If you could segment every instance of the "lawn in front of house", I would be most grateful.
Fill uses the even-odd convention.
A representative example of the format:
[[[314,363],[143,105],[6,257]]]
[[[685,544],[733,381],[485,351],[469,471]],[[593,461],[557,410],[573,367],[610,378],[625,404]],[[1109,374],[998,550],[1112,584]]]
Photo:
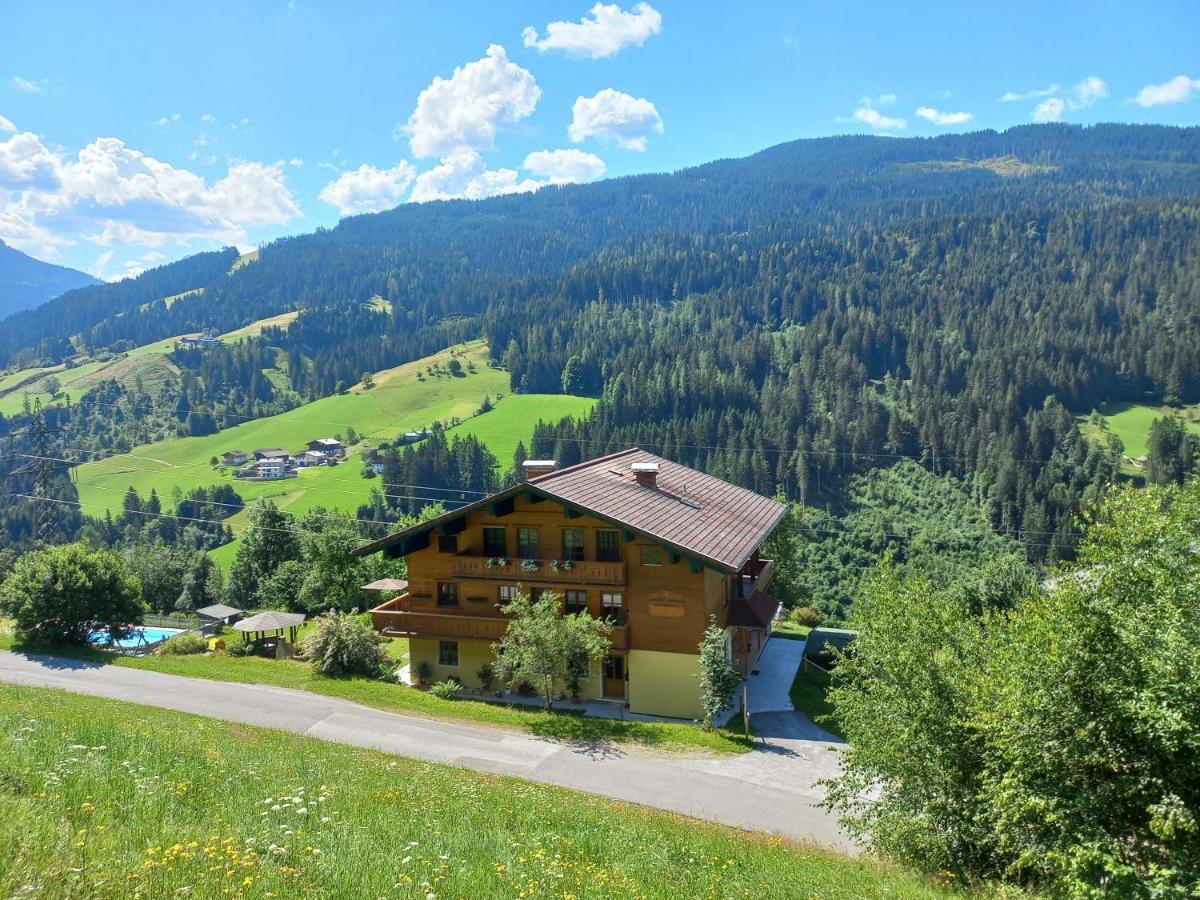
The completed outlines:
[[[790,697],[795,708],[804,713],[817,724],[831,732],[840,735],[841,728],[837,721],[836,708],[828,699],[827,693],[832,684],[834,676],[809,663],[802,663],[797,671],[790,690]]]
[[[120,656],[92,648],[39,648],[20,645],[10,631],[0,627],[0,650],[63,655],[174,675],[243,683],[261,683],[337,697],[383,710],[504,727],[554,739],[634,744],[662,750],[735,754],[749,751],[752,741],[733,729],[718,729],[710,732],[690,723],[645,722],[588,717],[568,711],[547,712],[539,708],[468,699],[441,699],[428,692],[397,683],[363,678],[333,678],[317,673],[309,663],[298,659],[278,660],[252,656],[238,657],[227,654]],[[394,640],[386,646],[396,659],[407,657],[408,641]],[[228,645],[241,640],[239,633],[226,630],[222,636]]]
[[[0,684],[0,895],[48,898],[168,896],[650,898],[707,897],[937,898],[955,895],[919,876],[866,859],[854,859],[556,787],[400,758],[282,732],[48,689]]]

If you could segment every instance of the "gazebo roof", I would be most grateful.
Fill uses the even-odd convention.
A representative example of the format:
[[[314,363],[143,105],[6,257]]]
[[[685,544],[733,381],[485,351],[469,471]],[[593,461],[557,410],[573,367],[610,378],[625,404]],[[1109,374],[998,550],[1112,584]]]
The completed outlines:
[[[407,580],[390,578],[381,578],[362,587],[362,590],[374,592],[393,591],[404,591],[408,589],[409,584]]]
[[[198,615],[204,618],[219,619],[223,619],[232,616],[241,614],[243,610],[224,604],[216,604],[195,610]]]
[[[296,627],[304,623],[306,616],[302,613],[292,613],[280,611],[267,611],[234,623],[231,627],[236,630],[244,632],[260,632],[273,631]]]

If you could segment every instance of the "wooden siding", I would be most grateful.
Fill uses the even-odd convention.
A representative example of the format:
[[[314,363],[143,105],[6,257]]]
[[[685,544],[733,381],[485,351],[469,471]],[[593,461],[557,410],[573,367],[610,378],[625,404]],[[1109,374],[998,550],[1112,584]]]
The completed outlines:
[[[614,649],[641,649],[695,654],[710,615],[719,615],[729,595],[731,579],[707,568],[695,572],[689,562],[662,549],[660,566],[642,564],[642,549],[662,546],[618,531],[619,562],[596,562],[596,531],[613,529],[609,522],[588,516],[569,517],[562,504],[548,500],[536,502],[520,494],[507,515],[495,516],[486,508],[471,513],[457,537],[457,553],[440,551],[435,535],[428,546],[407,555],[409,588],[404,610],[380,610],[376,615],[376,627],[382,627],[382,612],[394,613],[386,620],[403,624],[406,633],[422,636],[474,637],[465,631],[476,628],[492,640],[504,631],[504,619],[498,608],[501,585],[565,592],[569,589],[587,591],[588,612],[598,617],[603,614],[602,593],[622,592],[627,625],[614,634]],[[584,531],[585,560],[570,570],[556,573],[546,562],[535,572],[522,572],[517,555],[517,528],[538,528],[538,558],[545,561],[563,558],[563,528],[578,528]],[[504,527],[507,540],[507,557],[515,562],[502,572],[487,568],[483,542],[483,527]],[[457,584],[459,606],[438,607],[438,584]],[[455,631],[454,619],[474,620]]]

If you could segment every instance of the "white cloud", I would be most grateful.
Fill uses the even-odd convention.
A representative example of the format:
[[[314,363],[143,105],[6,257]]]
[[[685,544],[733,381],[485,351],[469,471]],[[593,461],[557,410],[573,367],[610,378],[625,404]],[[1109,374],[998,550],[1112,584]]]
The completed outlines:
[[[110,250],[106,250],[99,255],[94,263],[88,270],[90,274],[99,279],[103,279],[106,268],[111,261],[114,255],[114,251]]]
[[[176,112],[168,116],[164,116],[155,121],[154,125],[161,127],[169,126],[179,121],[182,117],[180,113]]]
[[[664,125],[654,104],[646,98],[638,98],[607,87],[590,98],[579,96],[573,106],[573,118],[568,128],[568,135],[573,142],[579,143],[592,136],[615,142],[622,148],[641,152],[646,149],[646,142],[650,135],[664,133]]]
[[[1097,76],[1088,76],[1072,88],[1068,104],[1073,109],[1086,108],[1107,97],[1109,93],[1106,83]]]
[[[1150,107],[1185,102],[1200,95],[1200,79],[1193,79],[1184,75],[1178,75],[1161,84],[1153,84],[1143,87],[1133,99],[1135,103],[1143,107]]]
[[[0,132],[13,133],[17,131],[16,126],[8,119],[2,115],[0,115]]]
[[[901,117],[887,117],[871,106],[862,106],[854,111],[853,120],[867,125],[874,130],[890,130],[903,129],[907,127],[907,120]]]
[[[21,132],[0,143],[0,189],[52,191],[59,186],[59,160],[42,142],[38,135],[31,132]]]
[[[1023,92],[1017,92],[1009,91],[998,98],[998,102],[1013,102],[1046,97],[1058,93],[1061,89],[1061,85],[1055,83],[1041,89],[1035,89]]]
[[[442,158],[440,164],[417,176],[410,198],[410,202],[425,202],[434,200],[467,199],[480,199],[497,195],[533,191],[546,183],[530,179],[521,180],[516,170],[507,168],[488,170],[481,155],[470,148],[461,148]]]
[[[1035,107],[1032,116],[1036,122],[1057,122],[1061,119],[1066,107],[1065,103],[1061,98],[1053,97],[1043,101]]]
[[[956,112],[947,112],[925,106],[916,108],[916,115],[936,125],[947,126],[962,124],[971,121],[974,117],[973,113],[964,111]]]
[[[18,75],[15,75],[10,78],[10,85],[15,88],[23,92],[33,94],[41,94],[43,91],[41,84]]]
[[[200,121],[206,124],[215,122],[215,116],[211,114],[204,114],[200,116]]]
[[[542,93],[531,72],[508,60],[504,47],[494,44],[488,47],[485,57],[456,68],[451,78],[436,77],[419,95],[416,106],[407,123],[397,130],[409,137],[413,154],[417,157],[443,156],[461,148],[483,150],[493,148],[497,130],[514,126],[533,112]]]
[[[526,156],[522,167],[529,172],[547,179],[550,184],[560,184],[586,182],[602,177],[606,171],[606,165],[598,156],[573,148],[535,151]]]
[[[659,12],[644,2],[640,2],[629,12],[622,10],[618,5],[599,2],[578,22],[557,21],[547,24],[545,37],[540,37],[536,28],[527,25],[522,34],[524,45],[543,52],[553,49],[562,50],[570,57],[598,59],[611,56],[628,46],[642,46],[649,37],[661,32],[662,18]]]
[[[402,160],[390,169],[382,169],[364,164],[355,170],[342,173],[337,179],[325,185],[318,196],[322,201],[336,208],[343,215],[383,211],[395,207],[416,176],[416,168],[406,160]]]
[[[81,149],[74,159],[45,147],[38,135],[23,132],[0,144],[0,180],[11,192],[0,200],[0,237],[21,249],[51,257],[58,256],[58,248],[83,241],[96,246],[146,249],[170,243],[185,245],[196,239],[212,244],[244,241],[246,228],[287,223],[301,214],[283,179],[284,163],[232,162],[225,177],[211,185],[200,175],[150,157],[114,138],[99,138]]]

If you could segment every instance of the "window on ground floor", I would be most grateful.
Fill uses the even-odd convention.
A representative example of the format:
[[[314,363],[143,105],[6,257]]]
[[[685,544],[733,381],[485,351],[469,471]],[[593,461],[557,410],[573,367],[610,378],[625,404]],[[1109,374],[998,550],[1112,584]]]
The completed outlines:
[[[438,663],[440,666],[453,667],[459,667],[459,644],[455,641],[439,641],[438,654]]]

